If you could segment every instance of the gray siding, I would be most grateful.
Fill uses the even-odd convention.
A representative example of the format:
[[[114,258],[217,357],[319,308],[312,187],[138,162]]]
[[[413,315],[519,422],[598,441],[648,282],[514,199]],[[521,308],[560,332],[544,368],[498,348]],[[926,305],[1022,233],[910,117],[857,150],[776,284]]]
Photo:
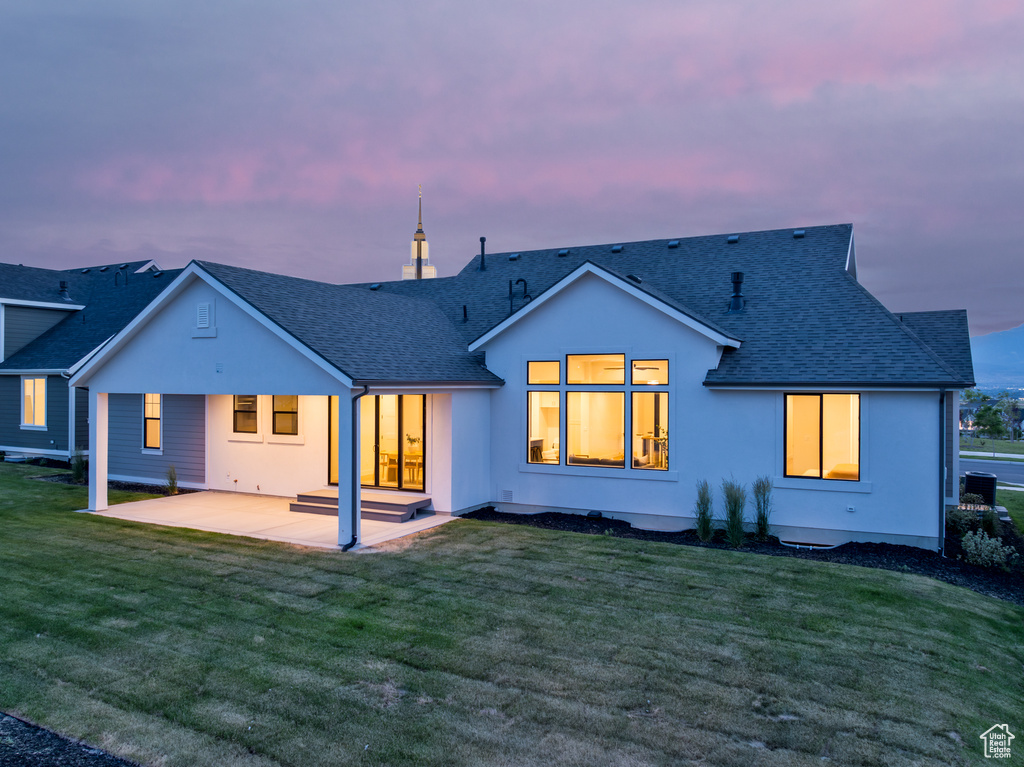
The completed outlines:
[[[75,446],[84,451],[89,449],[89,424],[88,420],[89,410],[89,390],[86,388],[76,388],[75,411]]]
[[[3,343],[5,360],[30,342],[67,317],[69,313],[65,311],[15,306],[4,306],[4,336]]]
[[[68,451],[68,416],[69,392],[67,380],[59,376],[47,376],[46,399],[46,430],[21,429],[21,375],[0,375],[0,445],[29,450],[45,450]]]
[[[162,455],[142,453],[143,423],[143,396],[139,394],[109,394],[109,431],[108,472],[112,475],[121,475],[165,482],[167,469],[172,463],[175,467],[179,481],[205,484],[205,397],[201,395],[163,395],[162,400]]]

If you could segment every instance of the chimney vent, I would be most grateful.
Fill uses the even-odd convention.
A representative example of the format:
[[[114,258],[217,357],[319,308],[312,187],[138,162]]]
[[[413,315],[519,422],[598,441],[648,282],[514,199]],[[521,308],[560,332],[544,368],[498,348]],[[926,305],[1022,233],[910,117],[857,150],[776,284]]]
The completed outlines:
[[[480,238],[480,260],[479,271],[486,271],[485,254],[485,245],[486,237],[482,236]]]
[[[62,279],[59,283],[59,295],[62,299],[66,300],[70,300],[68,289],[68,282]]]
[[[738,312],[744,310],[745,300],[742,293],[742,284],[744,280],[744,273],[736,271],[731,273],[731,279],[733,286],[733,292],[731,297],[728,312]]]

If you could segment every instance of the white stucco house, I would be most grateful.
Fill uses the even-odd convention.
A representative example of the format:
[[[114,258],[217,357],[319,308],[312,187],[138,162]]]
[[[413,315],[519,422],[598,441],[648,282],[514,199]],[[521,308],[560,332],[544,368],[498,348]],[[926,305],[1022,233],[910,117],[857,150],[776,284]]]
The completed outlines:
[[[479,255],[454,277],[357,285],[334,285],[205,262],[192,262],[135,318],[72,376],[71,385],[89,389],[91,466],[90,509],[105,509],[108,477],[162,481],[172,462],[182,484],[201,488],[297,497],[296,507],[338,513],[340,546],[358,542],[360,518],[394,495],[397,504],[457,515],[489,504],[506,511],[598,512],[645,528],[675,530],[691,527],[698,480],[774,478],[774,530],[784,540],[829,544],[855,540],[941,547],[945,504],[957,500],[957,397],[973,380],[966,315],[962,310],[892,314],[858,283],[852,226],[828,226],[511,253]]]

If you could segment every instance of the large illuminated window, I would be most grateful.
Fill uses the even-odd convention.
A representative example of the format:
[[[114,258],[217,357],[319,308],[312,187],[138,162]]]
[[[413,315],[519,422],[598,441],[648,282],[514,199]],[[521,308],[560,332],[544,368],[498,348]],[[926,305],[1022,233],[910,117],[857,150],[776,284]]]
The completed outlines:
[[[240,433],[256,434],[258,430],[257,409],[257,395],[234,395],[233,402],[233,432]]]
[[[144,415],[143,448],[159,450],[161,446],[161,394],[147,393],[144,397]]]
[[[41,428],[46,426],[46,377],[32,378],[22,378],[23,384],[22,413],[22,425]]]
[[[624,467],[624,392],[590,392],[570,391],[566,393],[567,423],[567,465]]]
[[[273,417],[273,435],[298,435],[298,395],[273,395],[272,399]]]
[[[663,470],[668,468],[668,392],[633,392],[632,397],[632,424],[633,438],[632,467],[639,469],[658,469]]]
[[[558,464],[560,460],[560,393],[556,391],[529,391],[528,396],[528,463]]]
[[[854,481],[859,481],[860,402],[858,394],[787,394],[786,399],[785,476]]]

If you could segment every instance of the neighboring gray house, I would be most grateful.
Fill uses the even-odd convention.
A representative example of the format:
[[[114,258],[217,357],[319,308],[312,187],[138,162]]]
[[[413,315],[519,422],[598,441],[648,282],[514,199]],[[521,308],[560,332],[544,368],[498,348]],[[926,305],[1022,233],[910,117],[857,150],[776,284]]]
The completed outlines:
[[[69,377],[104,343],[121,329],[179,274],[180,270],[163,272],[151,261],[62,270],[55,270],[0,263],[0,451],[10,454],[69,459],[76,448],[88,453],[88,390],[69,388]]]

